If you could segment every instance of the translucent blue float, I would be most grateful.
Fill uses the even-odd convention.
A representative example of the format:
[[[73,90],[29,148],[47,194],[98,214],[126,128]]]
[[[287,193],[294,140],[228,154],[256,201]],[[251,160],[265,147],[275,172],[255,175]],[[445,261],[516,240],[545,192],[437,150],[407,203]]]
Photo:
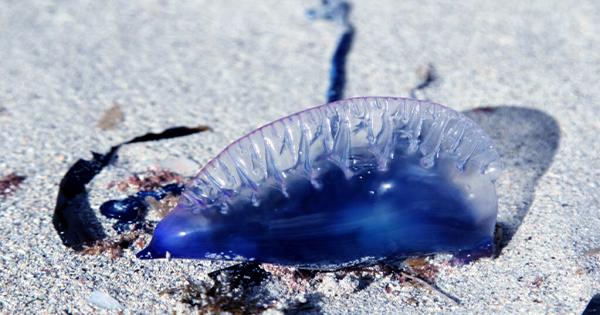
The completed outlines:
[[[365,97],[341,100],[297,113],[264,126],[237,140],[206,165],[186,188],[176,208],[158,224],[149,246],[138,254],[139,258],[179,258],[247,260],[313,268],[332,268],[385,259],[444,252],[463,255],[475,252],[491,255],[493,248],[493,235],[497,212],[497,200],[494,181],[499,169],[498,155],[489,137],[471,120],[458,112],[437,104],[409,99],[381,97]]]

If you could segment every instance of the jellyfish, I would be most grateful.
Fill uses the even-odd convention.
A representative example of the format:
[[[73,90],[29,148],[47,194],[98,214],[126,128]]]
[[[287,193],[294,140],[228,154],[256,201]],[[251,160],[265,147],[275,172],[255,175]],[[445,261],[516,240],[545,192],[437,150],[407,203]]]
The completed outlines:
[[[277,120],[253,131],[232,143],[202,168],[187,186],[176,207],[157,225],[150,244],[136,255],[143,259],[165,258],[218,259],[262,262],[309,268],[328,268],[414,256],[442,253],[457,255],[491,255],[494,247],[493,236],[497,213],[497,199],[494,182],[501,168],[499,157],[490,138],[469,118],[447,107],[427,101],[389,97],[360,97],[341,100],[305,110]]]

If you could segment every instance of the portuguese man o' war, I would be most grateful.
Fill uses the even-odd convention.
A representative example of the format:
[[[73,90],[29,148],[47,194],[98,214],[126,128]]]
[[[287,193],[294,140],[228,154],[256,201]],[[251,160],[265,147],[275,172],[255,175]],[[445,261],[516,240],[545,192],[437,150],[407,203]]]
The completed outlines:
[[[138,254],[139,258],[178,258],[244,260],[320,269],[419,255],[446,253],[457,255],[493,253],[493,236],[497,213],[497,199],[494,182],[500,167],[499,157],[489,137],[470,119],[451,109],[431,102],[389,97],[363,97],[342,100],[313,108],[279,119],[256,130],[234,142],[206,165],[186,188],[177,205],[157,226],[150,244]]]

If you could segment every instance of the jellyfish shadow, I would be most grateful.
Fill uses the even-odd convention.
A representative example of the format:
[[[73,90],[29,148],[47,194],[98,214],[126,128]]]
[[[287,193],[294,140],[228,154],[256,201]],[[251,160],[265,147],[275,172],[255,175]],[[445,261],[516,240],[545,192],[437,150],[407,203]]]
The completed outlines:
[[[589,315],[600,314],[600,294],[595,294],[589,302],[582,314],[583,315]]]
[[[536,109],[514,106],[495,106],[493,107],[481,107],[470,110],[463,113],[480,125],[492,139],[504,165],[504,169],[497,181],[497,191],[499,198],[499,210],[497,228],[497,250],[495,254],[499,255],[515,234],[528,212],[534,199],[536,186],[539,179],[548,169],[554,159],[560,140],[560,130],[558,122],[551,115]]]

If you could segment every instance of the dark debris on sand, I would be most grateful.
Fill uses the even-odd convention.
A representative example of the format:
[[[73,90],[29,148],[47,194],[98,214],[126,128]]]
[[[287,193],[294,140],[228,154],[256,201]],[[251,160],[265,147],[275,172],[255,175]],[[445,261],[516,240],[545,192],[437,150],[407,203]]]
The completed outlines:
[[[26,178],[25,176],[21,176],[14,173],[10,173],[10,174],[0,177],[0,198],[5,198],[13,194],[19,188],[21,184]]]
[[[161,292],[162,295],[167,295],[173,297],[178,298],[180,302],[193,307],[200,313],[207,313],[218,314],[222,313],[241,314],[255,314],[260,313],[268,309],[273,308],[272,304],[263,302],[269,300],[260,289],[260,285],[269,278],[269,274],[256,263],[243,263],[215,271],[208,274],[208,280],[197,282],[188,279],[186,284],[179,288],[168,289]]]
[[[117,128],[120,123],[124,120],[124,114],[119,104],[115,103],[115,104],[104,112],[102,116],[97,123],[97,127],[103,130],[112,130]]]
[[[99,255],[107,253],[114,259],[121,257],[123,254],[124,250],[131,248],[133,245],[137,249],[141,249],[145,246],[145,242],[143,236],[148,234],[148,228],[144,228],[140,229],[135,229],[121,234],[115,238],[101,240],[91,245],[85,245],[81,253],[87,255]]]
[[[441,295],[459,305],[460,300],[436,286],[435,279],[439,269],[426,258],[410,258],[397,265],[384,264],[362,267],[351,267],[327,271],[308,270],[267,264],[243,263],[209,273],[206,280],[198,281],[186,279],[184,285],[162,291],[161,295],[176,299],[202,313],[256,314],[269,309],[277,310],[287,314],[322,314],[321,305],[325,295],[319,288],[324,279],[333,277],[340,286],[344,279],[352,279],[354,289],[349,291],[356,292],[364,290],[377,281],[383,280],[400,285],[407,285],[428,290],[435,294]],[[286,294],[267,289],[273,284],[284,290]],[[388,285],[384,291],[389,294],[397,294],[394,289]],[[418,300],[410,301],[406,303],[420,304]],[[291,301],[288,296],[296,296]]]
[[[124,192],[128,191],[129,189],[147,191],[159,188],[167,184],[176,183],[184,183],[184,177],[172,171],[161,169],[151,169],[145,172],[137,173],[133,174],[125,180],[118,182],[111,182],[108,186],[108,188],[116,187],[119,191]]]

